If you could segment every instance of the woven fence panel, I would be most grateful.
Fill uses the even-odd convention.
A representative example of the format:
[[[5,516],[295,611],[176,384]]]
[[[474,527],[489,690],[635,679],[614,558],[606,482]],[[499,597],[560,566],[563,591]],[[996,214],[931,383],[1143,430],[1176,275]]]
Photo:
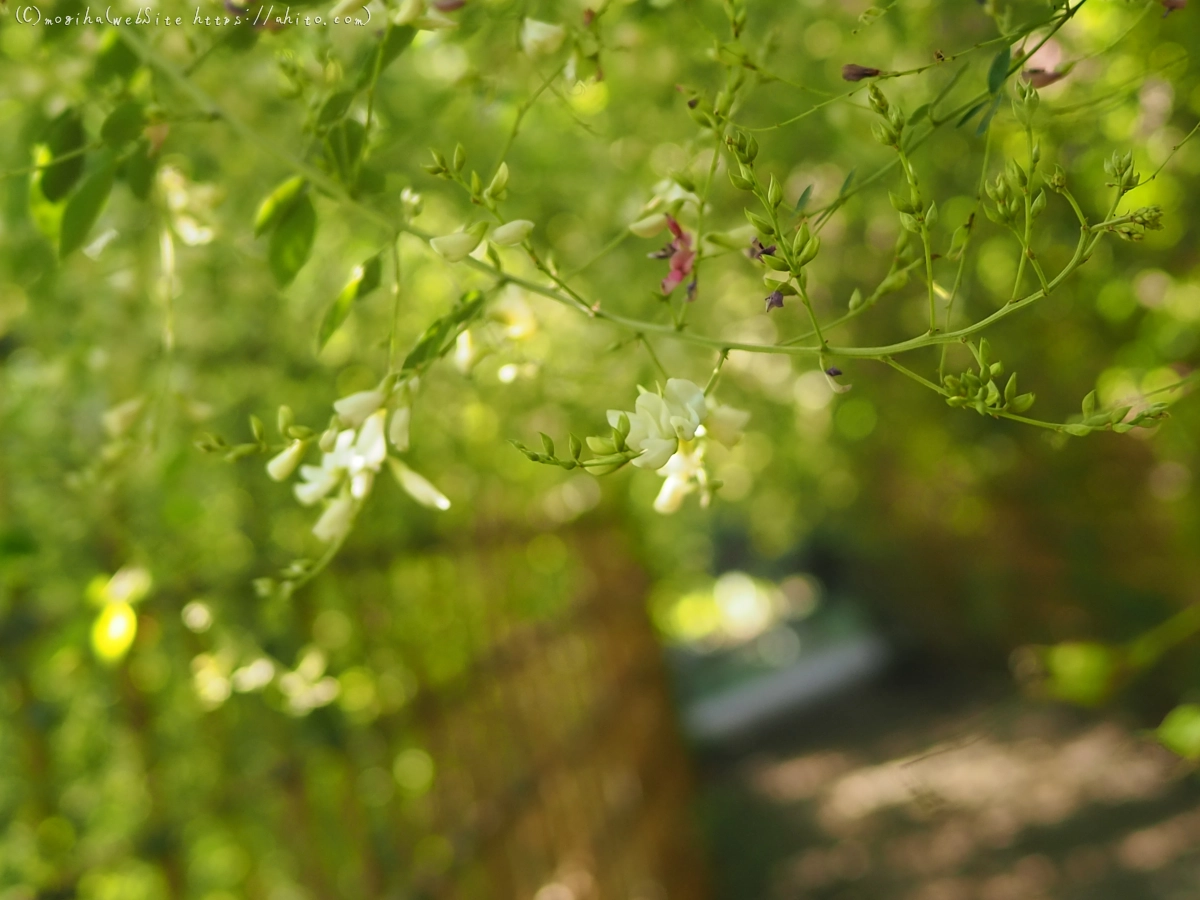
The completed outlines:
[[[375,549],[344,553],[335,570],[283,604],[214,605],[216,623],[199,635],[179,624],[185,598],[158,597],[139,613],[139,641],[122,667],[104,668],[89,658],[84,635],[59,633],[33,597],[18,598],[6,612],[3,705],[0,712],[0,812],[10,826],[0,844],[0,887],[6,900],[42,898],[254,900],[392,900],[704,900],[705,876],[691,827],[688,765],[677,735],[659,649],[644,609],[644,579],[621,540],[604,531],[562,537],[500,535],[457,547],[394,555]],[[247,690],[244,673],[253,658],[274,660],[272,683]]]

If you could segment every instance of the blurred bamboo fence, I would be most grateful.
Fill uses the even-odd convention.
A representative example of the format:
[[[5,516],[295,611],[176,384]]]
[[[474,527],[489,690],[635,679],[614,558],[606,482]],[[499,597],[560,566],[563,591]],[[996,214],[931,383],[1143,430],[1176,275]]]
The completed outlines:
[[[213,602],[214,623],[200,633],[182,626],[179,601],[157,596],[139,611],[139,641],[119,668],[107,670],[92,660],[83,635],[53,634],[49,621],[34,604],[9,608],[4,624],[6,693],[0,718],[0,813],[10,825],[0,848],[0,895],[7,900],[77,896],[96,900],[374,898],[449,900],[692,900],[706,897],[706,876],[692,833],[688,766],[676,729],[659,649],[644,608],[644,580],[627,548],[611,534],[593,531],[571,537],[505,535],[455,549],[435,548],[390,559],[379,546],[339,559],[339,568],[281,605]],[[311,691],[337,680],[336,699],[296,709],[298,677]],[[276,659],[274,681],[247,689],[247,659]]]

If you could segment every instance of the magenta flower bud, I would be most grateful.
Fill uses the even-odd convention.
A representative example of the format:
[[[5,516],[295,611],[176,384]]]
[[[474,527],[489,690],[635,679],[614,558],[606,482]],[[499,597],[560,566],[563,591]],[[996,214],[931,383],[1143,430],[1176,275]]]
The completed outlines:
[[[855,64],[845,64],[842,69],[842,76],[845,81],[852,82],[857,82],[868,78],[875,77],[881,74],[881,70],[877,68],[863,66]]]
[[[764,246],[757,236],[751,239],[750,246],[745,252],[748,257],[753,260],[759,260],[765,255],[773,256],[776,251],[776,245]]]
[[[1055,83],[1065,77],[1066,73],[1055,71],[1050,71],[1040,68],[1032,68],[1022,71],[1022,78],[1034,87],[1039,89]]]

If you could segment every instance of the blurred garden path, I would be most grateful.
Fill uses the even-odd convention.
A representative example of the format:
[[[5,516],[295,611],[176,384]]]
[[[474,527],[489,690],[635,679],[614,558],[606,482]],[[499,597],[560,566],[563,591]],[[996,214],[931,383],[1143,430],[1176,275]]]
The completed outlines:
[[[1041,705],[1015,697],[1007,683],[982,684],[953,678],[909,674],[864,688],[789,720],[749,744],[708,756],[702,767],[702,806],[712,847],[718,900],[1193,900],[1200,897],[1200,782],[1176,759],[1110,716]]]

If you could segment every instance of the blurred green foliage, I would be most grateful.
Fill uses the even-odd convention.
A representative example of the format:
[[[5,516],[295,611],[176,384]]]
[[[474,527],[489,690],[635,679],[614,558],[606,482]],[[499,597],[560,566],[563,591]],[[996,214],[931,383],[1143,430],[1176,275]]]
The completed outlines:
[[[464,192],[422,169],[433,149],[489,186],[505,161],[504,217],[531,221],[538,259],[603,310],[665,325],[686,309],[688,332],[769,345],[809,330],[803,303],[764,312],[761,268],[736,249],[706,243],[693,303],[660,296],[666,265],[627,225],[697,189],[709,202],[683,226],[746,243],[743,193],[730,184],[722,143],[689,114],[688,98],[717,96],[728,65],[749,80],[731,117],[758,142],[757,171],[774,179],[784,210],[824,221],[806,287],[817,316],[829,322],[868,296],[874,304],[831,336],[835,346],[890,344],[927,330],[927,288],[919,265],[896,291],[874,292],[893,270],[901,223],[887,190],[905,190],[891,150],[873,141],[865,84],[843,81],[844,64],[878,68],[889,102],[911,115],[944,91],[950,106],[983,92],[1006,97],[1023,76],[998,81],[1004,47],[1061,12],[1036,2],[755,5],[649,0],[603,6],[480,0],[447,12],[454,29],[375,24],[267,29],[196,26],[182,5],[183,27],[36,26],[0,20],[0,645],[0,815],[11,824],[0,848],[0,885],[12,899],[76,890],[83,897],[376,896],[449,859],[445,823],[421,804],[445,765],[418,726],[390,723],[420,693],[453,681],[512,628],[561,614],[588,571],[557,533],[584,515],[631,531],[661,591],[686,598],[711,574],[717,549],[734,534],[766,562],[816,540],[837,549],[861,592],[949,652],[1001,654],[1024,642],[1096,641],[1059,647],[1050,668],[1081,681],[1057,696],[1088,702],[1107,697],[1113,663],[1101,642],[1126,643],[1195,600],[1200,524],[1196,403],[1182,401],[1154,431],[1074,437],[961,411],[877,360],[836,359],[853,391],[836,395],[813,355],[731,353],[720,375],[720,399],[753,413],[743,441],[706,459],[721,487],[713,507],[663,519],[651,510],[656,479],[628,470],[604,480],[530,464],[504,439],[605,432],[604,414],[667,373],[705,385],[719,354],[658,335],[647,345],[563,305],[440,258],[400,225],[443,236],[481,216]],[[1104,161],[1128,150],[1147,182],[1131,198],[1163,209],[1163,228],[1136,244],[1106,239],[1074,277],[989,331],[990,346],[1049,421],[1066,423],[1093,390],[1099,410],[1177,399],[1200,351],[1200,263],[1191,208],[1200,177],[1200,141],[1184,142],[1200,113],[1195,12],[1121,0],[1086,0],[1026,67],[1067,74],[1043,88],[1036,123],[1044,174],[1060,164],[1086,215],[1099,222],[1112,197]],[[336,398],[370,389],[474,288],[488,292],[487,310],[461,341],[443,327],[414,401],[407,459],[452,501],[447,512],[427,510],[383,480],[329,570],[289,596],[277,586],[327,549],[311,535],[313,517],[264,474],[262,449],[280,444],[247,429],[288,403],[298,424],[323,431]],[[911,156],[923,190],[939,207],[931,238],[942,258],[959,226],[974,220],[954,316],[964,324],[1006,307],[1021,256],[1014,236],[977,213],[981,181],[1027,153],[1025,132],[1005,101],[938,128]],[[1080,229],[1070,205],[1052,193],[1034,241],[1047,270],[1067,264]],[[1169,696],[1200,683],[1200,661],[1155,653]],[[1163,725],[1162,740],[1191,757],[1195,713],[1182,706]],[[559,48],[531,56],[528,16],[567,27]],[[232,463],[196,450],[208,432],[249,448]],[[505,271],[546,283],[518,249],[499,249]],[[471,554],[496,535],[516,536],[484,571]],[[903,358],[927,379],[937,377],[936,346]],[[947,372],[977,364],[965,346],[950,347]],[[949,291],[956,269],[939,257],[934,282]],[[560,687],[587,691],[590,677],[566,669]],[[63,0],[42,14],[78,16],[84,4]],[[271,821],[297,828],[285,852]]]

